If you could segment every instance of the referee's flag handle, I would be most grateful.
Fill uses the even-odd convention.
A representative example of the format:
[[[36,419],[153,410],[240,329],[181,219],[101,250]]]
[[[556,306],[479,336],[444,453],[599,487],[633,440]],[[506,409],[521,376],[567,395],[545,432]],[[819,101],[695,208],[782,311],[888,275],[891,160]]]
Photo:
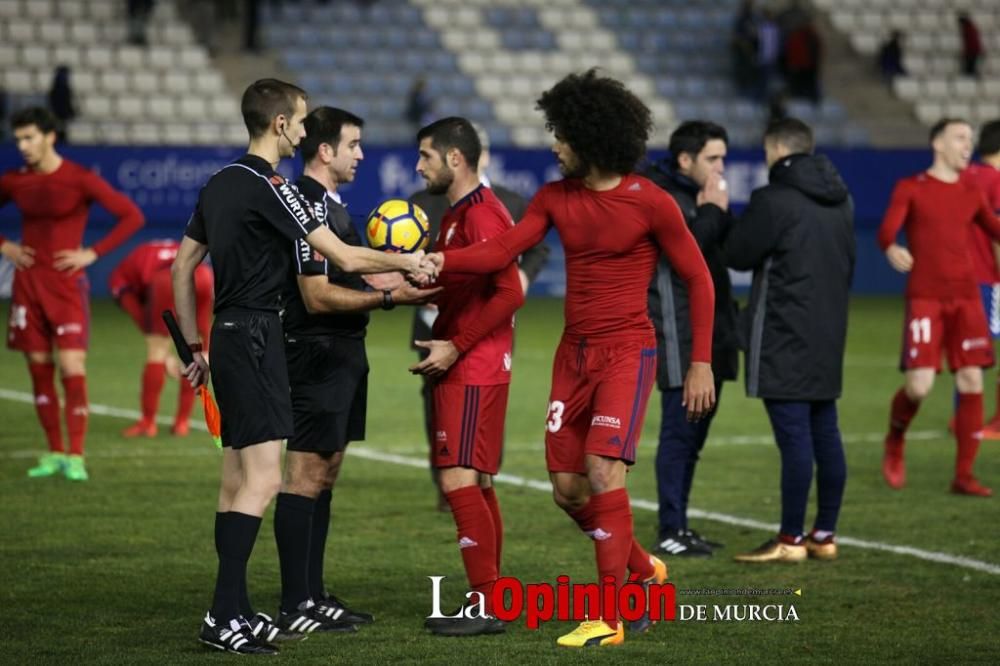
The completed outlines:
[[[221,433],[221,417],[216,403],[206,385],[198,386],[197,392],[202,401],[205,420],[207,428],[215,443],[218,448],[222,448]],[[194,360],[193,354],[187,342],[182,335],[173,313],[170,309],[162,312],[163,319],[174,343],[178,356],[186,366],[191,364]]]

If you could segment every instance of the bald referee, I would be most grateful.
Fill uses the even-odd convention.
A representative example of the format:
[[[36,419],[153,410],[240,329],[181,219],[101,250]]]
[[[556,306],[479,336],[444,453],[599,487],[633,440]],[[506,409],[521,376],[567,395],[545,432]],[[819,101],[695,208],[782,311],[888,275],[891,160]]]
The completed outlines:
[[[196,354],[184,373],[195,387],[208,380],[208,364],[202,355],[196,322],[194,270],[210,252],[216,277],[215,319],[211,333],[213,383],[221,414],[224,455],[215,536],[219,565],[212,606],[201,627],[199,641],[215,649],[243,654],[274,654],[278,650],[268,643],[278,632],[268,616],[252,613],[246,590],[246,569],[263,513],[281,486],[281,440],[293,435],[291,404],[280,316],[282,286],[290,270],[290,246],[302,238],[344,272],[405,271],[424,282],[434,271],[423,266],[422,253],[403,255],[382,253],[344,244],[327,226],[320,224],[298,190],[275,171],[281,158],[292,156],[305,133],[303,121],[307,113],[307,94],[296,86],[273,79],[262,79],[247,87],[240,108],[251,139],[247,154],[214,174],[202,190],[173,265],[174,298],[181,330]]]

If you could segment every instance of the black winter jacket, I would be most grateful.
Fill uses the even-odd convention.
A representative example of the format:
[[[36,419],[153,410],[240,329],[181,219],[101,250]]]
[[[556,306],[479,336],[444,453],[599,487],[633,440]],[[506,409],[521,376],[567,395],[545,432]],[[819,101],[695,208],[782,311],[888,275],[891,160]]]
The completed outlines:
[[[731,295],[732,289],[728,270],[718,242],[719,234],[730,224],[729,214],[713,204],[697,206],[698,185],[663,162],[658,162],[646,170],[644,175],[673,196],[700,248],[711,274],[715,291],[715,306],[712,351],[712,368],[716,382],[736,379],[738,372],[737,306]],[[665,257],[661,256],[648,292],[649,314],[656,332],[658,360],[657,382],[661,390],[681,388],[690,363],[692,340],[688,294],[686,285],[672,270]]]
[[[769,184],[755,191],[741,219],[733,224],[722,246],[729,266],[737,270],[754,270],[749,304],[741,319],[741,335],[745,350],[746,395],[781,400],[816,401],[837,399],[841,394],[843,361],[847,328],[849,291],[855,263],[854,206],[848,191],[836,169],[825,156],[799,154],[784,158],[771,166]]]

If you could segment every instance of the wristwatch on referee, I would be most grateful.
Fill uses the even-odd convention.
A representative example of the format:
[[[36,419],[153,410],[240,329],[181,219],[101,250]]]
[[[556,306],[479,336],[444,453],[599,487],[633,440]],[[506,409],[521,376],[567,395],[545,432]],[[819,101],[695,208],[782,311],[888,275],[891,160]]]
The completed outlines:
[[[392,291],[388,289],[382,289],[383,298],[381,308],[383,310],[392,310],[395,306],[392,295]]]

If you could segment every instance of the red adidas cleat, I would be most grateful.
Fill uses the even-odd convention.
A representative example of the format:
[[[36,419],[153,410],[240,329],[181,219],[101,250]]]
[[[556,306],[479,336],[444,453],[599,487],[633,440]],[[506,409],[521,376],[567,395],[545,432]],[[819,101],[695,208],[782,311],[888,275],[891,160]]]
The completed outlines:
[[[903,451],[904,440],[887,435],[885,442],[885,450],[882,465],[882,474],[888,486],[897,490],[904,487],[906,478]]]
[[[183,421],[178,421],[173,424],[170,431],[172,435],[176,436],[185,437],[189,435],[190,431],[190,426],[189,421],[185,420]]]
[[[991,489],[982,485],[973,477],[968,477],[963,479],[956,478],[951,485],[951,492],[955,494],[982,497],[990,497],[994,494]]]
[[[151,438],[156,436],[158,431],[156,424],[143,421],[140,421],[125,429],[122,433],[122,437],[127,438],[135,438],[142,437]]]

